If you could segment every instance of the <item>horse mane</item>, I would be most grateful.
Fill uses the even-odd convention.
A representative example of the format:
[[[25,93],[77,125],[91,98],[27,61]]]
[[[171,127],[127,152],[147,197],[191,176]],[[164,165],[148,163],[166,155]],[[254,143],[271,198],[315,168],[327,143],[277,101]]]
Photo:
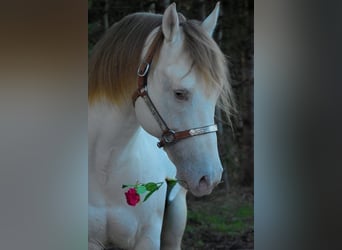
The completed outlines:
[[[89,74],[88,97],[90,105],[97,101],[105,99],[113,104],[118,105],[131,100],[131,97],[137,86],[136,83],[137,78],[136,74],[146,39],[153,30],[161,25],[162,21],[162,15],[143,13],[136,13],[127,16],[112,26],[95,46],[89,61]],[[193,20],[186,20],[180,13],[179,17],[181,26],[184,33],[184,49],[189,55],[193,62],[193,65],[204,78],[209,87],[214,87],[219,88],[221,95],[219,99],[218,106],[226,112],[228,119],[234,108],[234,102],[231,87],[228,81],[228,73],[225,57],[218,46],[210,36],[200,27],[200,22]],[[156,33],[157,39],[164,39],[160,28]],[[159,50],[156,50],[153,63],[157,63]]]
[[[130,98],[136,87],[136,74],[144,44],[147,37],[153,29],[161,25],[162,19],[162,15],[149,14],[145,13],[135,13],[125,17],[120,21],[116,23],[111,27],[94,47],[89,61],[88,84],[88,95],[89,105],[99,100],[105,99],[110,102],[118,105]]]

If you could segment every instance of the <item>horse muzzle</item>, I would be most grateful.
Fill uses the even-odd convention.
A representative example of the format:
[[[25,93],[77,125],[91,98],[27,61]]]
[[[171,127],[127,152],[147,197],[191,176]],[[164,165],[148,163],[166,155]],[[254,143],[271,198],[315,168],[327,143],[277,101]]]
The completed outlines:
[[[190,180],[187,180],[187,178],[182,178],[182,175],[178,176],[177,177],[177,178],[182,181],[179,181],[182,186],[188,190],[195,196],[200,197],[200,196],[209,195],[213,190],[221,181],[223,169],[220,166],[219,170],[213,171],[209,174],[207,174],[200,176],[196,178],[190,178]]]

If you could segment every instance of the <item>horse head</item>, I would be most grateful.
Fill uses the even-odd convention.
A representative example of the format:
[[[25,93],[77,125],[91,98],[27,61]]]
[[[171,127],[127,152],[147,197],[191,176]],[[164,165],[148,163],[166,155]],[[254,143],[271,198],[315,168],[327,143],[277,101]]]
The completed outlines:
[[[223,169],[218,153],[216,129],[214,118],[216,105],[224,89],[229,89],[224,56],[212,38],[212,35],[216,25],[219,12],[219,5],[218,3],[212,13],[201,23],[193,20],[188,21],[181,15],[177,13],[175,4],[171,4],[166,10],[162,18],[162,26],[151,34],[146,43],[142,58],[148,54],[153,39],[159,32],[162,37],[161,47],[153,50],[153,58],[146,81],[145,89],[148,94],[148,98],[152,104],[152,111],[149,103],[143,98],[134,98],[137,118],[142,127],[149,133],[158,138],[162,138],[163,147],[169,158],[177,168],[177,178],[183,186],[196,196],[200,196],[210,194],[215,186],[220,182]],[[207,131],[196,136],[188,136],[179,140],[171,141],[171,143],[165,143],[165,132],[161,122],[171,131],[189,131],[193,128],[192,132],[199,128],[206,127]],[[156,116],[156,110],[162,121],[160,122]]]

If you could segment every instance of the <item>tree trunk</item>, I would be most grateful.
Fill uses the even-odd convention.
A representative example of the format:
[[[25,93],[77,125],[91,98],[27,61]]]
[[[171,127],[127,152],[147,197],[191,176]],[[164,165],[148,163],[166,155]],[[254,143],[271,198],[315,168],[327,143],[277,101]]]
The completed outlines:
[[[109,27],[109,9],[110,3],[109,5],[109,0],[105,0],[104,13],[103,18],[104,24],[104,28],[106,31]]]

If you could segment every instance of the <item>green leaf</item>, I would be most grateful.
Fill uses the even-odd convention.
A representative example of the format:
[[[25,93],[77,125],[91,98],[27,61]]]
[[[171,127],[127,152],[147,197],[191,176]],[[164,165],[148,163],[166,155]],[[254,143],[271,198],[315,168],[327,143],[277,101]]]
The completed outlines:
[[[145,186],[144,185],[140,185],[135,188],[137,193],[140,195],[141,194],[145,193],[147,190]]]
[[[170,190],[176,185],[177,181],[178,180],[172,179],[166,179],[166,180],[168,187]]]
[[[157,187],[156,190],[158,190],[163,184],[163,182],[159,183],[157,183]]]
[[[159,182],[161,183],[151,183],[145,184],[145,186],[149,185],[149,188],[153,190],[148,190],[148,189],[146,190],[150,191],[145,197],[143,201],[144,202],[156,191],[163,185],[163,182]]]
[[[144,202],[158,189],[151,191],[145,196],[145,197],[143,201]]]
[[[146,184],[145,183],[146,190],[149,191],[155,191],[158,187],[156,183],[151,182]]]

